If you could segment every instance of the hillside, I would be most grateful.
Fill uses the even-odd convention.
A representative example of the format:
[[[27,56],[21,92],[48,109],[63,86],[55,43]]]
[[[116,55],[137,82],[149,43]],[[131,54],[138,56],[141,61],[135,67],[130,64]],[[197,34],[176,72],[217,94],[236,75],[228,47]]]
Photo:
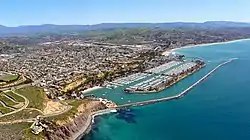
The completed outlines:
[[[37,25],[32,25],[13,27],[0,26],[0,35],[2,36],[17,35],[28,35],[40,33],[77,33],[85,31],[98,30],[104,30],[122,28],[132,29],[135,28],[148,28],[152,29],[156,28],[165,29],[189,28],[196,29],[202,29],[219,28],[223,28],[244,27],[250,27],[250,23],[235,22],[225,21],[209,21],[207,22],[202,23],[186,22],[182,22],[160,23],[105,23],[93,25],[55,25],[51,24]]]

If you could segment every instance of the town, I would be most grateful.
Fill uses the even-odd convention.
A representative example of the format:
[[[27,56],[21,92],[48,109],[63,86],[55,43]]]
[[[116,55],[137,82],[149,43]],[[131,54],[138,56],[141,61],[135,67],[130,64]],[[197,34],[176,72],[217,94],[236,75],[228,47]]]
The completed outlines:
[[[145,45],[118,45],[76,40],[71,40],[69,41],[63,41],[47,42],[39,44],[37,47],[30,47],[24,48],[24,50],[18,53],[5,54],[1,56],[0,66],[0,70],[3,71],[19,74],[33,81],[32,85],[44,88],[46,89],[48,95],[52,98],[61,94],[62,93],[70,93],[75,90],[79,91],[93,87],[98,85],[102,85],[106,82],[114,80],[116,78],[121,77],[155,67],[164,63],[170,61],[169,57],[164,56],[159,53],[161,51],[154,51],[155,46]]]

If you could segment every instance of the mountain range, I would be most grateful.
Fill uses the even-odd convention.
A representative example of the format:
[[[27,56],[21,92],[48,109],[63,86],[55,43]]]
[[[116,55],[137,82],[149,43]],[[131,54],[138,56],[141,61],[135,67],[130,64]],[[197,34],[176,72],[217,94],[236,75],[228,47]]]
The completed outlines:
[[[225,28],[250,27],[250,23],[239,22],[223,21],[209,21],[201,23],[189,22],[181,22],[159,23],[105,23],[93,25],[56,25],[52,24],[34,25],[29,25],[14,27],[9,27],[1,25],[0,26],[0,35],[26,35],[40,33],[68,33],[81,32],[95,30],[104,30],[120,28],[126,28],[130,29],[137,28],[155,28],[168,29],[183,28],[202,29],[221,28]]]

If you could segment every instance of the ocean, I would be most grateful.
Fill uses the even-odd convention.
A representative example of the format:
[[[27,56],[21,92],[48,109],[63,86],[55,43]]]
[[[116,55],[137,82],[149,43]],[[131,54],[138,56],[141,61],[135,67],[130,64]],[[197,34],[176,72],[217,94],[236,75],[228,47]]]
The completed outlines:
[[[101,116],[96,118],[92,131],[82,140],[185,140],[183,139],[192,140],[250,140],[250,74],[250,40],[237,42],[217,44],[206,46],[180,49],[175,52],[183,54],[189,57],[199,57],[205,59],[207,66],[201,70],[185,79],[173,86],[159,93],[145,95],[125,94],[120,87],[114,90],[104,89],[92,92],[93,94],[110,99],[120,104],[164,97],[171,96],[179,93],[203,76],[209,71],[219,64],[231,58],[240,58],[222,67],[208,78],[193,89],[186,96],[179,100],[175,100],[141,107],[136,107],[117,113]]]

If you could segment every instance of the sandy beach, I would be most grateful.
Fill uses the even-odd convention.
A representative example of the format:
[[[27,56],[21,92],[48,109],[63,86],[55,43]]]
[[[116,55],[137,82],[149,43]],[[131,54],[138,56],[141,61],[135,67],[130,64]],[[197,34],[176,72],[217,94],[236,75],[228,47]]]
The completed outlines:
[[[90,131],[91,127],[91,126],[94,122],[95,117],[97,116],[111,113],[116,112],[116,110],[115,109],[111,110],[109,109],[105,109],[107,110],[101,110],[94,112],[89,115],[87,120],[84,126],[82,126],[82,128],[70,138],[73,140],[79,140]]]
[[[223,42],[209,43],[200,44],[194,45],[189,45],[177,48],[171,49],[172,50],[168,50],[164,52],[163,51],[163,55],[167,55],[177,50],[183,49],[186,48],[200,47],[209,46],[221,44],[226,44],[238,42],[250,40],[250,39],[237,39],[239,40],[235,40]]]
[[[82,93],[86,93],[96,90],[104,88],[100,86],[96,86],[91,88],[90,88],[83,91],[82,92]]]

